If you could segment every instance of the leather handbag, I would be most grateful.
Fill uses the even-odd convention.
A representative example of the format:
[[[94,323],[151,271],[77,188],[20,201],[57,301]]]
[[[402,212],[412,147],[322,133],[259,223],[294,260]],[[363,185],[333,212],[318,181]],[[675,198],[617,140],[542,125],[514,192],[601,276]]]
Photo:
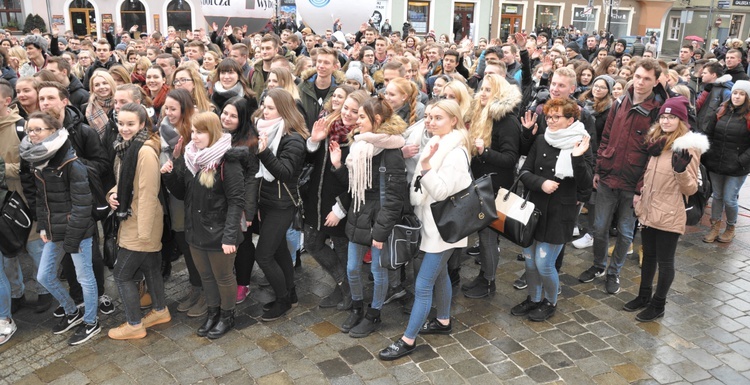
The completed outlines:
[[[466,188],[442,201],[431,203],[431,211],[441,237],[446,243],[454,243],[486,227],[493,221],[497,219],[491,175],[485,175],[477,179],[473,179],[470,185]]]
[[[304,208],[302,200],[298,189],[298,199],[295,199],[291,192],[285,183],[282,183],[287,192],[292,200],[295,207],[294,214],[292,220],[291,227],[295,230],[300,231],[304,229]]]
[[[381,250],[379,261],[380,267],[395,270],[410,263],[418,254],[421,241],[421,235],[422,223],[414,213],[411,205],[407,198],[404,202],[401,219],[392,229],[388,237]],[[380,174],[381,208],[384,203],[385,187],[385,169],[383,157],[381,160]],[[405,186],[404,196],[408,198],[408,186]]]
[[[6,257],[15,257],[24,247],[32,228],[31,212],[19,193],[14,191],[3,191],[1,202],[2,204],[0,211],[0,251]]]
[[[492,222],[490,226],[508,240],[522,247],[529,247],[534,241],[534,235],[541,213],[532,202],[528,202],[528,192],[524,198],[514,193],[520,180],[520,174],[509,190],[502,188],[499,190],[495,203],[498,219]]]
[[[102,221],[102,226],[104,234],[103,259],[104,264],[110,269],[113,269],[116,261],[119,249],[118,242],[118,236],[120,223],[116,214],[112,213]]]

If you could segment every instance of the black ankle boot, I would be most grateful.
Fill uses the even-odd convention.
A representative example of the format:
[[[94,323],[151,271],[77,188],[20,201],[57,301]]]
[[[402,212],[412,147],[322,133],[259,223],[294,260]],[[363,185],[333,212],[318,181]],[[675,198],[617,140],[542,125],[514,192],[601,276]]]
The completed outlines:
[[[638,296],[634,299],[627,303],[623,306],[623,310],[630,312],[633,312],[642,308],[645,308],[651,301],[652,287],[645,288],[640,286]]]
[[[197,334],[198,336],[203,337],[207,336],[210,330],[219,322],[220,316],[220,307],[207,307],[207,314],[206,319],[203,325],[198,329]]]
[[[172,265],[171,261],[167,258],[162,258],[162,262],[161,271],[163,279],[163,281],[167,281],[170,278],[172,270]]]
[[[276,300],[268,311],[264,312],[260,320],[267,322],[275,320],[281,317],[285,314],[290,310],[292,306],[288,294],[287,296],[278,298]]]
[[[641,322],[648,322],[656,320],[656,319],[664,316],[665,310],[666,298],[661,298],[654,296],[649,304],[644,311],[637,314],[635,318]]]
[[[344,322],[341,327],[342,332],[347,333],[354,327],[359,324],[362,320],[364,316],[363,301],[361,300],[352,300],[352,306],[350,314]]]
[[[481,268],[477,276],[469,282],[465,283],[461,286],[461,290],[463,291],[467,291],[472,289],[478,285],[481,279],[483,279],[484,275],[483,269],[482,271]]]
[[[294,288],[289,289],[289,298],[292,309],[298,305],[298,297],[296,291],[296,287],[292,287]],[[274,306],[275,302],[276,301],[272,301],[268,303],[267,303],[262,306],[262,311],[267,312]]]
[[[235,314],[235,310],[233,309],[231,310],[221,310],[219,320],[208,333],[207,336],[210,339],[216,339],[221,337],[234,327],[235,322],[234,320]]]
[[[351,290],[348,281],[345,280],[338,284],[338,285],[342,293],[343,298],[341,302],[337,304],[337,310],[345,311],[351,309],[352,303]]]
[[[350,337],[357,338],[361,338],[369,336],[373,332],[377,330],[380,326],[381,322],[380,315],[380,310],[371,308],[369,308],[366,313],[363,320],[358,324],[352,328],[349,332]]]

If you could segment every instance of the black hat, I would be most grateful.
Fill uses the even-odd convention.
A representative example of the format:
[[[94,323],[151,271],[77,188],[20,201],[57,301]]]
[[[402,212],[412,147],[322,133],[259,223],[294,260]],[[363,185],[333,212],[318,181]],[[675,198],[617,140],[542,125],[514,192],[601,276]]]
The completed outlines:
[[[571,42],[566,45],[566,49],[568,48],[574,51],[579,54],[580,52],[580,48],[576,42]]]

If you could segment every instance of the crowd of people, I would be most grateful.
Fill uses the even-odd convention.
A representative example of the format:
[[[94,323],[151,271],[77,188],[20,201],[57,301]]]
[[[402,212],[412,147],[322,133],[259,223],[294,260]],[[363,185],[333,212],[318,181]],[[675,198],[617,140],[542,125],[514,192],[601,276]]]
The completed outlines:
[[[620,292],[619,276],[638,228],[642,228],[642,279],[638,295],[623,307],[645,323],[663,316],[674,269],[676,246],[686,227],[685,198],[696,193],[704,166],[713,184],[711,228],[704,241],[732,242],[738,214],[737,194],[750,168],[750,93],[744,52],[731,48],[718,59],[687,44],[673,62],[656,59],[654,42],[632,44],[600,34],[513,34],[506,39],[451,40],[447,35],[418,37],[413,29],[385,33],[365,23],[348,35],[335,28],[315,34],[309,27],[291,30],[275,22],[260,34],[229,25],[179,33],[169,26],[167,36],[117,29],[98,40],[58,30],[22,37],[0,36],[0,151],[0,187],[23,194],[35,224],[23,251],[0,258],[0,344],[7,342],[17,329],[11,314],[25,307],[44,315],[56,301],[54,334],[72,333],[70,345],[83,344],[101,331],[98,313],[112,314],[114,303],[104,289],[102,239],[115,238],[117,245],[113,274],[125,321],[107,334],[117,340],[145,338],[150,327],[172,321],[171,310],[206,320],[196,332],[200,337],[220,338],[234,327],[235,307],[247,299],[256,262],[276,298],[263,306],[262,321],[271,322],[285,316],[299,301],[294,281],[303,247],[336,284],[332,292],[320,300],[319,306],[349,312],[340,329],[354,338],[366,337],[381,327],[383,306],[399,302],[409,319],[404,335],[378,353],[382,360],[393,360],[414,351],[417,334],[451,334],[451,297],[456,290],[475,300],[495,294],[499,252],[498,233],[488,227],[478,231],[478,244],[441,238],[431,206],[466,188],[475,179],[490,175],[494,191],[512,186],[519,178],[526,196],[542,212],[532,245],[522,250],[525,272],[513,286],[529,291],[526,299],[508,311],[541,322],[556,314],[566,244],[591,249],[591,267],[579,274],[581,283],[604,277],[608,294]],[[378,263],[384,243],[405,212],[413,212],[422,222],[420,253],[402,271],[385,269]],[[190,288],[181,298],[167,298],[164,287],[174,261],[184,256]],[[36,273],[36,302],[27,301],[19,258],[30,258]],[[482,270],[461,284],[460,268],[464,253],[475,256]],[[373,293],[365,292],[364,264],[370,264]],[[582,213],[588,215],[584,232],[577,226]],[[102,200],[110,211],[102,217],[99,212]],[[431,307],[437,308],[436,318],[428,319]]]

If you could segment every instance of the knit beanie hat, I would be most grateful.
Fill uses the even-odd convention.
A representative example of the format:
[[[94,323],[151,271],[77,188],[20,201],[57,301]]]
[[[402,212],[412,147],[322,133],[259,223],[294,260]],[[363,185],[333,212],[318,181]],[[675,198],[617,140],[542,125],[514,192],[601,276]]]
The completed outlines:
[[[566,48],[568,48],[576,52],[576,53],[580,53],[580,48],[576,42],[571,42],[566,45]]]
[[[618,43],[619,43],[623,45],[623,47],[627,48],[627,41],[624,39],[619,39],[615,42]]]
[[[604,74],[606,75],[601,75],[595,78],[593,82],[591,83],[592,85],[597,82],[595,81],[601,80],[605,81],[606,84],[608,88],[608,91],[611,95],[615,82],[615,81],[611,76]]]
[[[28,35],[24,40],[23,46],[25,47],[29,45],[33,45],[38,49],[42,50],[43,51],[47,51],[48,45],[48,44],[45,38],[41,36],[35,35]]]
[[[115,48],[115,50],[124,51],[128,50],[127,49],[127,45],[123,43],[119,43]]]
[[[346,72],[345,76],[347,80],[354,80],[356,81],[362,86],[364,82],[363,73],[361,69],[357,67],[350,67]]]
[[[678,96],[667,99],[662,106],[659,112],[659,116],[666,114],[670,114],[676,116],[687,125],[688,123],[688,109],[689,101],[683,96]],[[750,82],[748,82],[748,87],[750,87]]]
[[[732,91],[739,90],[741,90],[745,92],[747,96],[750,96],[750,81],[744,80],[739,80],[735,82],[733,88],[732,86]]]
[[[58,42],[64,44],[62,45],[67,45],[68,43],[67,39],[64,37],[58,37]]]

